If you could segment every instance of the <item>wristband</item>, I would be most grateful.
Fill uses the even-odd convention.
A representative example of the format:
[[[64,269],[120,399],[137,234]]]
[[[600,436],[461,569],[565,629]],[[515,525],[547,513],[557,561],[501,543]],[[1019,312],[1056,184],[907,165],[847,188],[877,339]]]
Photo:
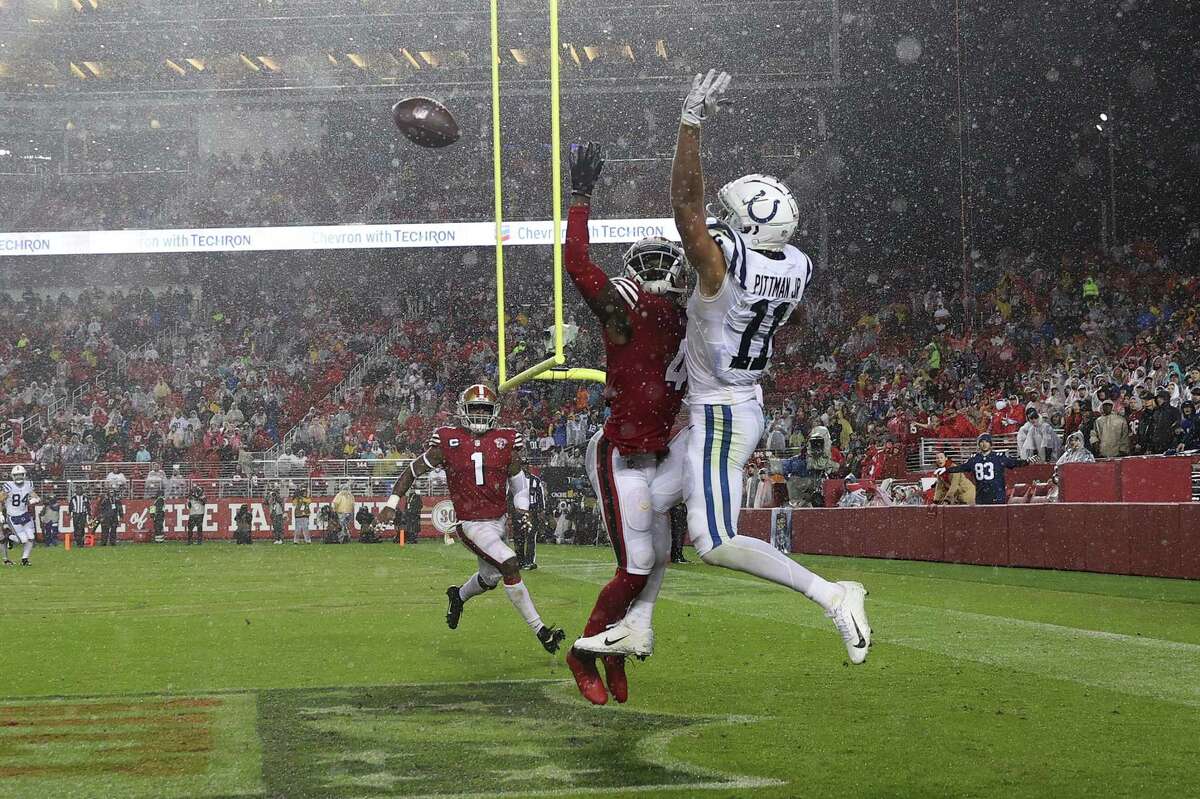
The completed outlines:
[[[391,494],[385,506],[393,510],[397,510],[399,505],[400,497],[396,494]]]

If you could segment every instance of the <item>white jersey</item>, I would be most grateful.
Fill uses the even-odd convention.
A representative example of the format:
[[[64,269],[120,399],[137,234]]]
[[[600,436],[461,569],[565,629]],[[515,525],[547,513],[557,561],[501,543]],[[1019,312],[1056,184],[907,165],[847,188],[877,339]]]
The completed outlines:
[[[777,259],[748,248],[743,236],[723,222],[710,222],[709,229],[724,255],[727,269],[721,288],[713,298],[703,298],[698,287],[692,294],[687,305],[687,363],[688,390],[685,400],[689,405],[731,405],[762,398],[758,383],[770,361],[774,334],[787,320],[800,301],[812,275],[812,262],[803,252],[787,244]]]
[[[23,523],[30,514],[30,505],[36,503],[37,499],[31,482],[26,480],[21,486],[17,486],[13,481],[6,481],[0,489],[6,495],[5,508],[8,519],[15,524]]]

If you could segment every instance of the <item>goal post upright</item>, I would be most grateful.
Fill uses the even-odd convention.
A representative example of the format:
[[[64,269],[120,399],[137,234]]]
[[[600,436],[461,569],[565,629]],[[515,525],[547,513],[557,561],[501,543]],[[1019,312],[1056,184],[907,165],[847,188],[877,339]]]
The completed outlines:
[[[502,392],[506,381],[506,363],[507,357],[503,235],[501,167],[500,93],[499,67],[500,61],[498,34],[498,0],[490,0],[491,94],[493,165],[493,184],[497,302],[498,368],[498,383]]]
[[[553,355],[510,378],[507,373],[506,323],[501,180],[500,84],[500,55],[498,31],[498,0],[490,0],[490,23],[492,82],[493,171],[496,261],[498,359],[499,392],[508,392],[531,379],[550,380],[572,380],[605,382],[605,374],[602,370],[583,368],[565,368],[563,279],[562,200],[560,117],[561,109],[559,22],[558,18],[559,0],[549,0],[551,136],[551,169],[554,325],[553,330]]]

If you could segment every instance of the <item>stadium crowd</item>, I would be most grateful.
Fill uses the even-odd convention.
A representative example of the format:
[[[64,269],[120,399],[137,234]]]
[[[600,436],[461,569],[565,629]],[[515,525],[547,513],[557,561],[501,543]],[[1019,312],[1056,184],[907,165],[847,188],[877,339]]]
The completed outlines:
[[[496,382],[495,325],[490,312],[494,298],[491,258],[474,251],[418,251],[400,265],[382,260],[353,280],[320,253],[306,254],[301,279],[287,280],[283,266],[251,280],[222,265],[193,287],[23,295],[1,322],[0,370],[5,418],[21,418],[59,402],[47,420],[3,441],[0,458],[32,463],[49,475],[61,474],[64,465],[92,461],[239,464],[248,473],[252,454],[274,447],[313,470],[326,458],[402,458],[419,452],[430,429],[452,416],[458,390],[474,381]],[[805,324],[780,331],[767,388],[768,426],[762,445],[790,473],[887,479],[904,476],[920,439],[972,439],[982,432],[1016,436],[1018,455],[1054,462],[1063,456],[1065,438],[1078,431],[1092,457],[1200,450],[1195,411],[1200,398],[1200,282],[1195,238],[1168,249],[1139,243],[1112,257],[1009,250],[973,260],[968,294],[976,300],[964,318],[960,274],[942,268],[843,270],[816,283],[805,296]],[[521,388],[506,405],[503,419],[524,429],[534,463],[580,465],[586,439],[604,420],[602,386],[535,382]],[[549,252],[527,247],[510,249],[508,307],[509,375],[543,359],[551,312]],[[568,293],[567,318],[582,327],[568,357],[576,365],[600,365],[604,359],[591,315]],[[396,336],[383,356],[346,392],[331,394],[362,354],[395,324]],[[620,249],[601,249],[596,259],[612,266]],[[401,288],[379,292],[385,278]]]
[[[774,401],[765,446],[775,452],[806,453],[806,462],[792,465],[830,475],[884,479],[904,476],[907,458],[921,438],[944,439],[1014,435],[1019,456],[1053,462],[1064,456],[1064,438],[1080,432],[1084,449],[1096,458],[1200,450],[1200,430],[1194,418],[1200,398],[1200,277],[1196,267],[1199,243],[1194,239],[1166,252],[1141,243],[1111,259],[1007,251],[974,261],[969,294],[978,299],[969,327],[962,323],[961,283],[936,271],[868,271],[863,284],[852,288],[834,277],[806,298],[807,326],[781,335],[770,395]],[[814,437],[827,443],[816,450],[810,444]]]
[[[65,465],[92,462],[222,463],[248,458],[250,452],[271,448],[315,401],[325,397],[375,339],[391,326],[390,313],[367,304],[376,301],[350,293],[333,303],[321,297],[325,288],[317,278],[307,290],[295,293],[271,291],[266,283],[209,284],[201,294],[186,290],[84,291],[73,297],[42,298],[30,290],[0,324],[6,328],[0,358],[7,419],[35,419],[3,440],[0,455],[7,462],[30,462],[47,475],[61,475]]]

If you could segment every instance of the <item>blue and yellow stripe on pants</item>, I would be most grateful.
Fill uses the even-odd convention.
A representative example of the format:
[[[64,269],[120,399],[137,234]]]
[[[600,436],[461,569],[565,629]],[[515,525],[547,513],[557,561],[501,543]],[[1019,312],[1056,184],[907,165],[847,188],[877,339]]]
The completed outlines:
[[[734,430],[732,409],[728,406],[708,405],[704,407],[705,415],[705,435],[703,451],[702,480],[707,512],[708,530],[714,549],[735,534],[733,518],[738,509],[733,508],[730,488],[729,457]],[[735,479],[741,480],[740,473]]]

